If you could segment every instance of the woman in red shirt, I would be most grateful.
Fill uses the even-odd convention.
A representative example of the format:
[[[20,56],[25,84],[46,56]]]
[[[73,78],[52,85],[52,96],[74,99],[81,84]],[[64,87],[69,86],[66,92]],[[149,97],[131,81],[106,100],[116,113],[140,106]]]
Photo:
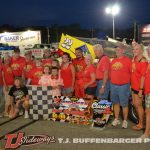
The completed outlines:
[[[143,125],[144,111],[142,104],[143,96],[143,90],[145,75],[147,68],[148,63],[147,62],[146,58],[143,55],[143,49],[141,45],[137,44],[134,47],[133,54],[134,52],[134,58],[132,64],[131,82],[132,94],[133,104],[135,108],[139,119],[139,123],[131,128],[134,130],[139,130],[143,129]]]
[[[5,109],[4,116],[8,117],[10,112],[9,113],[9,108],[11,104],[10,99],[8,93],[11,87],[12,85],[13,87],[14,81],[14,77],[13,72],[12,70],[10,60],[11,62],[11,57],[8,55],[7,54],[4,58],[4,64],[2,66],[2,75],[4,88],[3,88],[5,96]]]
[[[62,89],[62,94],[63,96],[67,96],[71,97],[73,93],[74,89],[75,77],[75,70],[74,66],[70,63],[71,59],[70,55],[68,53],[64,53],[62,57],[62,63],[60,73],[63,80],[64,86]]]
[[[146,126],[144,134],[140,137],[143,139],[148,138],[150,134],[150,46],[149,44],[147,51],[147,57],[146,57],[148,61],[148,66],[145,77],[144,86],[145,100],[145,106],[146,120]]]
[[[92,63],[92,56],[89,54],[85,56],[85,59],[86,67],[83,73],[84,91],[85,89],[85,97],[90,99],[93,100],[95,95],[96,95],[96,69],[94,65]]]

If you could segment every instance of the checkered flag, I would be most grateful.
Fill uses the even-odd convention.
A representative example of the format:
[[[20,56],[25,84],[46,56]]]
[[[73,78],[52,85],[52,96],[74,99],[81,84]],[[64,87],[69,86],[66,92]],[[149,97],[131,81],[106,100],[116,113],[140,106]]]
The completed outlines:
[[[50,114],[52,113],[52,100],[51,89],[53,89],[49,86],[47,87],[37,86],[27,86],[29,95],[29,101],[30,107],[29,112],[30,118],[35,120],[42,119],[49,119]]]

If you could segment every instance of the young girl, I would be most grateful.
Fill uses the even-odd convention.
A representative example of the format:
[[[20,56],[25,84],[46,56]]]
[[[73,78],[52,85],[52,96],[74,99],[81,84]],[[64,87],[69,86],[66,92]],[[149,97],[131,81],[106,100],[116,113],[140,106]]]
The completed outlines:
[[[48,82],[50,83],[50,86],[52,86],[52,94],[53,98],[55,96],[61,96],[61,88],[63,85],[63,81],[59,74],[59,69],[56,67],[52,67],[50,78]]]
[[[24,118],[29,118],[28,111],[29,106],[29,102],[28,99],[29,101],[28,91],[27,87],[22,84],[22,82],[21,78],[17,78],[19,77],[15,78],[14,82],[14,86],[12,86],[9,92],[10,99],[11,103],[11,116],[9,117],[14,118],[17,116],[21,105],[23,105],[23,106],[25,109],[25,114]]]
[[[49,66],[45,66],[44,69],[44,73],[41,77],[39,81],[39,85],[44,86],[50,86],[50,80],[49,80],[51,76],[50,73],[51,73],[50,68]]]

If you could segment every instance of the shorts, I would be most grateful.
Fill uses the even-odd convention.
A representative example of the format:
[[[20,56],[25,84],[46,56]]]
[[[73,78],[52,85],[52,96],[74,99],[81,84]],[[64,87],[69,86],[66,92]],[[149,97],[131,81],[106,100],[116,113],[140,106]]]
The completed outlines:
[[[61,91],[62,95],[67,95],[71,93],[72,93],[72,88],[70,87],[66,88],[62,88]]]
[[[5,97],[4,96],[5,100],[5,104],[7,105],[10,105],[11,103],[10,96],[9,95],[9,91],[11,87],[12,86],[8,86],[8,91],[4,90],[6,89],[4,87],[3,90]]]
[[[90,95],[91,95],[95,96],[96,92],[96,87],[87,87],[85,90],[85,94]]]
[[[99,92],[103,84],[103,80],[98,80],[97,83],[96,95],[98,99],[104,99],[108,100],[109,93],[110,89],[110,82],[108,79],[106,85],[104,92],[104,94],[100,94],[100,92]]]
[[[123,107],[127,107],[128,105],[129,98],[130,94],[130,84],[119,85],[111,84],[111,93],[110,97],[111,95],[111,100],[113,104],[119,104]]]
[[[150,109],[150,94],[146,94],[148,95],[145,95],[145,108],[146,108]]]

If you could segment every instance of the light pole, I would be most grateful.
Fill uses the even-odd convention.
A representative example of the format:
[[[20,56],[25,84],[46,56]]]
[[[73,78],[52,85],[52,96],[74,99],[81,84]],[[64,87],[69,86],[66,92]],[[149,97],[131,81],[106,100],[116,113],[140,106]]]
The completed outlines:
[[[50,44],[50,36],[49,31],[49,27],[47,27],[47,36],[48,42],[47,40],[48,44]]]
[[[110,7],[107,7],[105,10],[105,11],[107,14],[111,14],[112,15],[113,23],[113,39],[115,39],[115,16],[119,13],[120,9],[118,5],[116,4]]]

